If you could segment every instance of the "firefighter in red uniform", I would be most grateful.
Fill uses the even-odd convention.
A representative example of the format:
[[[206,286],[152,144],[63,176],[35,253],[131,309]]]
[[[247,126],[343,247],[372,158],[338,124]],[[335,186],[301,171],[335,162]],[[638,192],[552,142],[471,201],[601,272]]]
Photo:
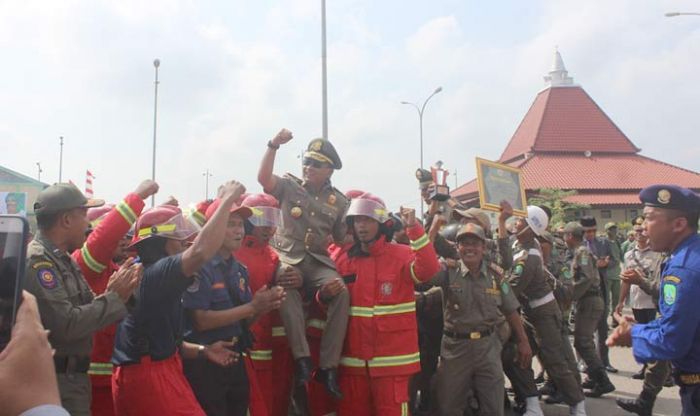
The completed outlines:
[[[382,200],[372,194],[365,194],[351,201],[346,220],[353,229],[356,244],[343,256],[348,260],[337,262],[339,273],[347,279],[351,299],[350,318],[341,360],[340,385],[344,395],[339,404],[339,415],[374,415],[379,416],[408,415],[408,384],[410,376],[420,370],[414,295],[414,283],[430,280],[440,269],[434,249],[421,225],[416,220],[414,210],[401,208],[401,215],[412,245],[408,246],[392,243],[393,225],[389,214]]]
[[[279,312],[275,310],[259,318],[250,328],[254,335],[254,343],[250,353],[258,384],[264,399],[262,403],[251,396],[251,414],[268,414],[272,416],[287,416],[293,372],[293,360]],[[279,261],[277,254],[268,244],[281,222],[282,217],[277,200],[269,194],[250,194],[242,201],[242,205],[249,207],[253,212],[244,225],[246,234],[241,247],[234,252],[237,260],[248,268],[249,282],[252,292],[257,292],[262,286],[277,284],[285,288],[299,288],[302,282],[301,276],[293,269],[276,277]],[[262,411],[258,408],[263,406],[266,410]]]
[[[150,180],[145,180],[131,193],[126,196],[119,204],[92,208],[87,213],[91,231],[81,250],[77,250],[71,255],[79,266],[93,292],[97,295],[104,293],[110,276],[119,269],[118,263],[125,259],[124,251],[128,244],[127,233],[143,210],[145,199],[158,192],[158,185]],[[92,386],[91,414],[109,416],[114,414],[111,386],[112,366],[110,360],[112,354],[116,324],[112,324],[94,333],[90,367],[88,371]]]

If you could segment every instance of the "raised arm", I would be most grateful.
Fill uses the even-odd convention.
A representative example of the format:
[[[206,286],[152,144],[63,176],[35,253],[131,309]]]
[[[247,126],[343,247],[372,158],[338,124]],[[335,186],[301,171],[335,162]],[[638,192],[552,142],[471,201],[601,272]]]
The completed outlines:
[[[275,137],[268,142],[267,147],[259,168],[258,175],[258,181],[263,188],[265,192],[272,192],[275,188],[278,177],[272,173],[273,171],[276,153],[280,146],[290,141],[293,137],[292,133],[286,129],[282,129]]]

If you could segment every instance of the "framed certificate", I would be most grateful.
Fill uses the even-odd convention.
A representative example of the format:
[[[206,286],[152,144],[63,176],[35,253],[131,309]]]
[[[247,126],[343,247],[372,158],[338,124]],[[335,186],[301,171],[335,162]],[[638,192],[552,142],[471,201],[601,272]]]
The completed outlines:
[[[514,215],[527,217],[526,197],[522,179],[522,170],[480,158],[476,158],[477,172],[477,177],[480,205],[482,209],[493,211],[500,212],[500,202],[504,200],[508,201],[512,206]]]

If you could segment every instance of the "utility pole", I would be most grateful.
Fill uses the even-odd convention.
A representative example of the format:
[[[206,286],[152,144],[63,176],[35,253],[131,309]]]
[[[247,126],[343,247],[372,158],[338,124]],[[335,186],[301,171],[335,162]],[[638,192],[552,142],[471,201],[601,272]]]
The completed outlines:
[[[153,133],[153,143],[152,166],[152,180],[155,181],[156,163],[156,143],[157,121],[157,114],[158,92],[158,69],[160,65],[160,59],[154,59],[153,64],[155,69],[154,94],[154,110]],[[153,194],[151,197],[151,207],[154,207],[155,201],[155,197]]]
[[[37,179],[40,183],[41,179],[41,174],[43,171],[41,167],[40,162],[36,162],[37,170]]]
[[[207,168],[205,173],[202,173],[203,176],[205,176],[205,200],[208,200],[209,198],[209,178],[213,176],[209,171],[209,169]]]
[[[64,140],[63,136],[60,136],[60,146],[59,165],[59,178],[58,182],[61,183],[62,181],[62,168],[63,154],[63,150]]]

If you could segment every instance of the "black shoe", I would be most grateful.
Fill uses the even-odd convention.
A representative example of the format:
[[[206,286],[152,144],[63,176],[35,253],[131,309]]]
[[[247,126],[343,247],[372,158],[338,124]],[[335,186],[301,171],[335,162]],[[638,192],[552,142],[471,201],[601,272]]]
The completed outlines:
[[[536,384],[541,384],[545,382],[544,373],[544,371],[540,371],[538,375],[536,376],[534,380]]]
[[[609,382],[601,384],[596,384],[592,389],[584,393],[587,397],[597,398],[605,394],[615,391],[615,387],[612,383],[608,381]]]
[[[663,386],[666,387],[673,387],[675,384],[674,380],[672,376],[670,376],[664,381]]]
[[[645,393],[643,390],[639,397],[635,399],[622,399],[620,398],[616,399],[616,404],[621,408],[628,412],[636,414],[640,416],[652,416],[652,412],[655,400],[655,396]]]
[[[297,385],[305,385],[311,378],[311,373],[313,368],[313,364],[310,357],[302,357],[295,360],[296,371],[295,372],[295,380]]]
[[[553,395],[548,396],[544,401],[548,404],[557,404],[562,403],[564,402],[564,398],[562,394],[558,391],[555,391]]]
[[[605,366],[605,370],[610,373],[618,373],[618,369],[617,369],[613,367],[609,364]]]
[[[337,369],[333,368],[328,369],[320,369],[316,372],[314,377],[317,382],[323,384],[329,394],[334,398],[338,400],[341,400],[343,396],[338,385],[337,380]]]
[[[549,381],[545,382],[543,386],[538,390],[539,394],[543,396],[555,394],[557,390],[556,387],[552,381],[548,380]]]
[[[581,387],[584,389],[591,389],[595,387],[596,383],[594,379],[589,377],[581,383]]]
[[[631,376],[632,379],[639,380],[643,380],[644,378],[645,368],[643,367],[639,372],[635,373]]]

